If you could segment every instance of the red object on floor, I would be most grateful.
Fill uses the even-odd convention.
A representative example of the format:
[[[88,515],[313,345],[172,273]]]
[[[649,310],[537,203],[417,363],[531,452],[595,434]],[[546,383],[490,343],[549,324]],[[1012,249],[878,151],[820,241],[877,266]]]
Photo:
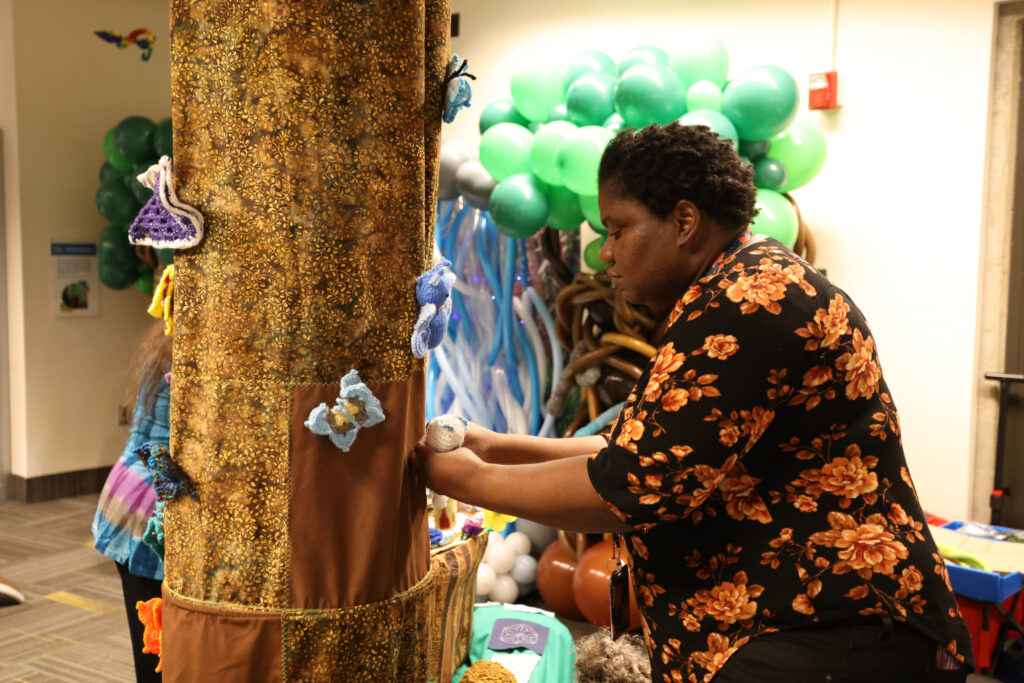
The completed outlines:
[[[997,610],[983,602],[957,595],[956,599],[961,613],[970,632],[976,667],[980,671],[991,666],[993,650],[998,640],[999,630],[1003,620]],[[1020,623],[1024,614],[1024,600],[1019,600],[1014,612],[1009,612],[1015,596],[1011,596],[1002,603],[1003,608]],[[1015,638],[1021,635],[1015,629],[1009,631],[1006,642],[1010,642]],[[988,628],[985,629],[983,609],[988,609]]]
[[[929,525],[938,526],[942,526],[948,523],[949,520],[931,514],[925,511],[926,521]]]

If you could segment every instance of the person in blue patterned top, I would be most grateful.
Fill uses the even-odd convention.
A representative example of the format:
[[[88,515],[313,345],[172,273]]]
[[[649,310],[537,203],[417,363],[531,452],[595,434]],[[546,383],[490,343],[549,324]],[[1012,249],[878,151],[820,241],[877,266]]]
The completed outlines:
[[[137,390],[130,433],[121,456],[111,470],[102,491],[92,527],[95,548],[115,561],[121,578],[132,641],[137,681],[160,681],[162,676],[154,671],[158,665],[158,658],[151,654],[143,654],[142,626],[136,611],[136,603],[160,596],[164,569],[161,557],[142,540],[148,522],[154,513],[156,498],[152,477],[136,453],[136,448],[151,443],[169,445],[169,418],[170,386],[164,375],[170,370],[171,337],[165,335],[163,322],[158,322],[144,335],[133,360],[128,384]]]

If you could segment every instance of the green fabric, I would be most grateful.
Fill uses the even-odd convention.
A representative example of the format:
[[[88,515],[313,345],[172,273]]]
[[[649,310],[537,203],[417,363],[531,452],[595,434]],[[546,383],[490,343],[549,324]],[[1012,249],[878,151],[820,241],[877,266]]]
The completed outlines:
[[[986,571],[990,571],[991,569],[987,562],[982,558],[972,553],[954,547],[939,543],[935,543],[939,552],[944,558],[964,566]]]
[[[501,618],[509,618],[532,622],[550,629],[545,649],[530,678],[528,683],[571,683],[575,682],[574,667],[576,654],[572,637],[568,629],[555,618],[542,613],[510,608],[503,605],[486,604],[475,606],[473,618],[473,632],[468,662],[457,670],[452,679],[453,683],[459,682],[469,665],[481,659],[491,660],[495,654],[502,652],[516,652],[529,650],[501,651],[490,650],[487,647],[495,621]]]

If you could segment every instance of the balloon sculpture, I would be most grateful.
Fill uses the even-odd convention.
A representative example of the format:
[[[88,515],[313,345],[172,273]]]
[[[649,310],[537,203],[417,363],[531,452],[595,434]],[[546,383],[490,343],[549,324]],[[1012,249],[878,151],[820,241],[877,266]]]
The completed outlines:
[[[478,159],[454,142],[442,146],[436,244],[457,275],[447,338],[431,355],[427,381],[427,417],[451,412],[499,431],[564,436],[594,434],[610,423],[656,347],[665,324],[643,307],[627,304],[609,284],[598,255],[606,237],[597,202],[597,171],[605,146],[623,128],[673,122],[706,126],[729,141],[753,170],[758,214],[750,228],[783,242],[813,262],[814,241],[789,193],[811,182],[825,164],[826,138],[812,121],[796,120],[799,96],[796,80],[780,66],[755,65],[729,78],[729,58],[723,42],[707,35],[686,39],[671,53],[654,46],[638,46],[617,62],[601,51],[582,52],[562,68],[555,65],[524,66],[511,75],[510,97],[492,102],[481,111]],[[536,566],[537,585],[544,600],[563,616],[601,621],[607,602],[607,578],[599,570],[611,556],[607,544],[592,538],[575,547],[534,543],[535,552],[546,547]],[[478,575],[478,593],[497,599],[514,599],[513,581],[500,583],[510,556],[499,541],[490,547]],[[578,230],[585,221],[591,230]]]
[[[131,116],[124,119],[106,133],[103,142],[105,160],[100,169],[100,185],[95,198],[96,206],[100,213],[110,224],[100,234],[97,247],[99,261],[98,274],[103,284],[114,289],[123,289],[134,283],[143,294],[152,294],[154,287],[154,270],[158,265],[170,263],[173,259],[173,250],[157,250],[133,247],[128,241],[128,227],[153,192],[136,179],[162,156],[172,154],[171,118],[165,118],[156,123],[142,116]]]

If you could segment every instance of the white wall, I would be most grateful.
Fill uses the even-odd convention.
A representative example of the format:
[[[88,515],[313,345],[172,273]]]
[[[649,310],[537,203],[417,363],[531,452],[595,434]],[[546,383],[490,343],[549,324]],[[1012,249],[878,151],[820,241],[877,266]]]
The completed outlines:
[[[137,336],[153,320],[144,313],[148,299],[134,288],[117,292],[103,287],[98,318],[57,319],[50,310],[50,241],[95,242],[106,223],[94,206],[104,133],[124,117],[138,113],[156,119],[170,114],[168,38],[168,3],[164,0],[0,0],[0,49],[10,53],[9,35],[13,34],[13,66],[8,58],[0,67],[0,124],[5,127],[6,257],[11,406],[11,472],[24,478],[111,465],[122,450],[126,431],[117,425],[117,410],[125,369]],[[156,34],[154,54],[144,63],[136,46],[120,50],[93,35],[94,30],[112,30],[124,34],[145,26]],[[2,74],[13,70],[13,90]]]
[[[509,76],[517,64],[537,58],[563,64],[580,51],[600,48],[616,59],[633,46],[652,43],[669,51],[687,30],[719,35],[730,51],[732,75],[750,66],[771,62],[789,70],[801,85],[802,117],[818,122],[826,131],[830,155],[818,179],[793,193],[819,242],[818,264],[849,293],[866,314],[876,336],[885,373],[901,413],[907,457],[925,509],[944,516],[963,519],[967,512],[972,459],[971,414],[983,177],[994,3],[988,0],[905,1],[858,0],[839,3],[837,67],[845,89],[845,104],[839,112],[824,114],[805,111],[807,74],[830,69],[832,53],[832,2],[828,0],[782,0],[770,3],[753,0],[647,0],[631,3],[577,0],[495,3],[478,0],[453,0],[453,12],[460,12],[460,37],[452,39],[452,50],[469,59],[474,81],[474,107],[445,129],[445,136],[476,148],[479,111],[491,100],[508,96]]]

